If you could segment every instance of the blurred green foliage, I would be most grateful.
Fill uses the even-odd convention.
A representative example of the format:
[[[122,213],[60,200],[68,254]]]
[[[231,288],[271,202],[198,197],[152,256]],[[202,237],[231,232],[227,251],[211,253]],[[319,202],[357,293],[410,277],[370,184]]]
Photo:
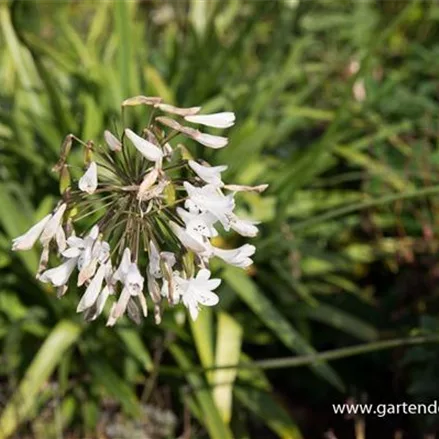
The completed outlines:
[[[439,159],[438,134],[439,4],[426,1],[328,1],[318,0],[238,1],[157,1],[41,2],[25,1],[0,2],[0,335],[3,354],[0,369],[4,409],[0,417],[0,437],[58,438],[62,437],[157,438],[283,438],[320,437],[331,425],[314,416],[310,407],[333,402],[366,394],[379,402],[392,402],[392,398],[438,398],[439,390],[431,387],[438,351],[428,346],[334,363],[309,362],[312,373],[302,369],[265,373],[259,369],[218,369],[219,366],[283,356],[300,355],[412,334],[437,332],[437,205]],[[247,272],[216,267],[223,279],[219,310],[204,309],[196,323],[189,323],[180,309],[168,313],[159,327],[150,320],[138,328],[127,321],[115,328],[105,328],[103,321],[85,325],[74,313],[78,293],[73,287],[62,301],[56,301],[54,291],[33,279],[39,250],[12,255],[9,241],[51,210],[58,193],[57,176],[50,172],[67,133],[101,142],[104,129],[117,127],[122,99],[138,94],[162,96],[168,103],[184,106],[202,105],[206,111],[234,110],[238,116],[227,150],[196,152],[212,162],[228,163],[227,179],[243,184],[270,183],[266,195],[245,194],[239,209],[262,224],[254,266]],[[419,432],[437,422],[437,418],[408,425]],[[130,112],[133,125],[142,125],[142,112]],[[388,383],[390,373],[400,376],[396,390]]]

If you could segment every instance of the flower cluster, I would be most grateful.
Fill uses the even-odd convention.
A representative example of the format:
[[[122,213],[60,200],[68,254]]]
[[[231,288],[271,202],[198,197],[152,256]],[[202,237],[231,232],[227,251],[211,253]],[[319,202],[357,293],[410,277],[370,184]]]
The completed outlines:
[[[233,249],[223,249],[214,245],[212,239],[218,236],[218,230],[234,231],[245,237],[254,237],[258,232],[255,222],[239,218],[234,213],[236,192],[245,191],[263,192],[267,185],[253,186],[225,185],[221,175],[228,166],[210,166],[207,162],[195,161],[183,144],[172,145],[175,136],[183,135],[209,148],[224,148],[229,140],[225,137],[204,133],[183,123],[197,124],[215,128],[229,128],[236,122],[234,113],[199,114],[201,107],[181,108],[162,103],[161,98],[138,96],[122,102],[122,111],[132,105],[145,105],[150,109],[149,122],[140,135],[126,127],[119,137],[107,130],[104,134],[105,146],[96,147],[92,141],[84,142],[71,134],[67,136],[62,146],[60,158],[53,170],[59,173],[62,199],[52,213],[46,216],[23,235],[13,240],[12,250],[28,250],[39,240],[43,248],[37,275],[39,280],[57,287],[59,298],[66,293],[70,276],[77,269],[77,285],[86,288],[76,309],[89,321],[96,319],[103,311],[108,299],[112,301],[107,324],[111,326],[125,313],[136,322],[148,313],[146,290],[154,305],[154,316],[158,324],[161,320],[163,306],[166,301],[172,306],[181,303],[187,308],[192,318],[196,319],[201,305],[208,306],[217,305],[219,298],[214,292],[222,280],[210,278],[209,261],[216,256],[229,264],[244,268],[251,265],[255,247],[249,244]],[[85,154],[85,171],[79,179],[70,178],[75,168],[66,162],[74,141],[84,146]],[[94,225],[83,233],[77,235],[76,227],[86,216],[93,220]],[[62,258],[61,264],[54,268],[47,268],[51,248]]]

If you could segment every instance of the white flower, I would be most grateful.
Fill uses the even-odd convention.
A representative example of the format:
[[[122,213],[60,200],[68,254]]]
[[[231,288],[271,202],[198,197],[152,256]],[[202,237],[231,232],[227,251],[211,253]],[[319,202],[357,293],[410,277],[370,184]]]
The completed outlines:
[[[127,287],[123,287],[122,291],[116,304],[114,304],[110,312],[109,318],[107,322],[107,326],[112,326],[116,323],[117,319],[121,317],[124,313],[127,307],[128,303],[131,298],[131,295]]]
[[[159,285],[155,279],[150,273],[151,272],[147,271],[147,285],[149,293],[154,303],[156,303],[160,302],[161,298],[160,297],[160,289]]]
[[[112,326],[116,323],[117,319],[124,314],[132,297],[138,297],[141,305],[144,316],[147,314],[146,301],[142,291],[143,289],[144,279],[141,275],[136,263],[131,262],[131,252],[129,248],[126,248],[123,254],[121,262],[118,268],[114,274],[113,279],[121,282],[124,286],[117,302],[112,308],[110,312],[110,316],[107,322],[107,326]]]
[[[105,130],[104,133],[104,138],[110,150],[116,152],[121,151],[122,147],[121,143],[109,130]]]
[[[258,233],[258,228],[254,225],[260,223],[252,221],[240,219],[234,215],[230,219],[230,227],[242,236],[249,237],[255,237]]]
[[[27,250],[33,247],[33,246],[38,239],[45,227],[48,222],[53,215],[49,214],[33,226],[24,234],[14,239],[13,240],[12,250],[14,251]]]
[[[86,316],[86,320],[91,321],[95,320],[102,312],[104,308],[106,302],[108,298],[111,293],[111,291],[108,285],[106,285],[102,290],[99,295],[95,303],[95,307],[87,309],[86,312],[90,312],[91,313]]]
[[[212,291],[220,285],[221,281],[220,279],[210,279],[210,271],[206,269],[201,269],[195,278],[187,279],[176,277],[176,283],[182,288],[182,302],[188,309],[192,319],[196,321],[199,311],[199,305],[212,306],[216,305],[219,300],[218,296],[214,293]]]
[[[202,187],[195,187],[188,182],[184,182],[184,186],[189,196],[190,201],[201,211],[207,211],[220,221],[226,231],[230,230],[229,219],[235,206],[233,194],[224,195],[214,186],[209,184]]]
[[[161,290],[161,296],[167,298],[169,302],[173,305],[175,305],[179,303],[181,296],[184,292],[182,288],[183,282],[182,284],[183,279],[180,277],[179,272],[175,271],[170,275],[169,279],[164,279]]]
[[[173,129],[182,133],[187,136],[208,147],[216,149],[221,148],[227,145],[228,141],[226,137],[217,136],[204,133],[192,128],[183,126],[175,120],[165,117],[157,117],[155,120]]]
[[[219,149],[225,147],[228,143],[228,139],[225,137],[212,135],[196,131],[191,137],[198,142],[207,147],[209,147],[215,149]]]
[[[185,247],[197,253],[204,253],[207,249],[206,245],[202,242],[201,237],[191,234],[187,231],[170,220],[169,224],[171,228],[177,237],[182,243]]]
[[[81,238],[74,236],[69,237],[67,240],[68,249],[61,253],[65,258],[71,258],[75,259],[79,271],[78,280],[78,286],[82,285],[82,284],[93,276],[96,270],[98,262],[103,263],[108,259],[110,250],[108,243],[98,240],[99,232],[98,226],[94,226],[85,238]]]
[[[104,308],[106,302],[109,296],[114,294],[114,286],[112,282],[112,268],[111,261],[108,261],[105,265],[105,273],[104,277],[107,284],[102,290],[99,294],[93,307],[86,309],[84,318],[88,321],[92,321],[96,319],[102,312]]]
[[[61,225],[62,219],[67,206],[64,202],[59,207],[55,212],[50,219],[46,224],[43,230],[41,235],[40,240],[43,246],[47,246],[51,240],[57,233],[58,229]]]
[[[130,263],[127,270],[124,281],[124,285],[128,290],[131,296],[137,296],[143,289],[144,279],[139,270],[136,263]]]
[[[157,162],[163,157],[163,153],[160,148],[155,145],[147,140],[139,136],[129,129],[125,129],[125,134],[131,141],[138,151],[147,159],[151,161]]]
[[[195,213],[185,210],[181,208],[177,208],[177,214],[182,218],[186,225],[186,229],[191,235],[198,234],[207,237],[214,237],[218,235],[218,233],[214,227],[214,225],[217,220],[211,213],[207,212],[199,213]]]
[[[76,265],[76,260],[73,258],[69,259],[66,259],[64,263],[63,263],[57,267],[45,271],[39,276],[39,280],[45,283],[50,283],[54,286],[61,286],[66,285]]]
[[[217,256],[226,262],[232,265],[243,268],[250,266],[253,262],[250,257],[255,253],[255,246],[249,244],[245,244],[239,248],[226,250],[222,249],[212,246],[213,255]]]
[[[94,245],[92,251],[92,257],[97,258],[98,262],[102,264],[105,263],[110,256],[110,246],[108,242],[100,240],[97,240]]]
[[[107,270],[107,268],[105,265],[101,265],[97,271],[95,275],[88,286],[77,307],[77,312],[81,312],[90,307],[95,303],[102,289],[103,280]]]
[[[110,311],[108,320],[107,321],[106,326],[114,326],[117,320],[117,319],[118,318],[114,317],[115,311],[117,304],[118,303],[113,303],[113,304]]]
[[[221,179],[221,172],[227,171],[227,166],[220,166],[210,167],[201,165],[194,161],[189,159],[189,165],[194,172],[203,180],[207,183],[209,183],[215,186],[220,186],[224,185]]]
[[[191,115],[183,117],[189,122],[200,124],[211,127],[222,128],[227,128],[233,126],[235,122],[235,114],[232,112],[222,112],[218,113],[203,115]]]
[[[156,246],[152,240],[150,240],[149,255],[149,264],[148,268],[149,272],[153,277],[157,279],[162,277],[162,273],[160,265],[160,256],[159,251],[158,251]]]
[[[68,238],[66,242],[67,246],[67,249],[62,252],[62,256],[66,258],[79,258],[85,247],[85,239],[83,239],[79,237],[73,235]],[[93,244],[93,240],[91,244]]]
[[[62,253],[66,248],[66,236],[64,230],[62,226],[61,226],[59,227],[58,228],[55,237],[59,252]]]
[[[89,194],[93,194],[96,191],[98,184],[97,167],[96,162],[92,161],[89,166],[87,170],[84,174],[80,179],[78,183],[78,186],[80,190]]]
[[[156,181],[158,177],[158,169],[154,168],[149,172],[144,177],[142,182],[139,187],[137,197],[138,200],[148,199],[148,194],[149,190],[151,187]]]
[[[114,273],[113,276],[114,281],[118,281],[122,283],[124,283],[125,278],[126,274],[128,271],[129,265],[131,262],[131,250],[127,247],[124,251],[121,261],[118,268],[117,269]]]

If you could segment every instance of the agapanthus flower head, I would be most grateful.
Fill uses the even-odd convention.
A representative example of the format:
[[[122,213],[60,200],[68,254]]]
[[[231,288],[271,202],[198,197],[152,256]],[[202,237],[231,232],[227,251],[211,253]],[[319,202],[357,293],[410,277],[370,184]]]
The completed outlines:
[[[225,147],[229,141],[225,137],[203,132],[185,123],[217,128],[229,128],[235,123],[235,115],[231,112],[201,114],[201,107],[180,108],[164,103],[157,97],[136,96],[125,100],[121,108],[139,105],[148,106],[150,114],[148,125],[141,132],[124,126],[119,136],[105,129],[102,146],[91,141],[84,142],[72,134],[68,135],[63,143],[59,161],[52,169],[60,174],[60,186],[62,198],[52,212],[37,223],[21,236],[13,240],[12,250],[28,250],[39,240],[43,247],[37,278],[58,288],[58,297],[65,294],[72,277],[76,277],[76,284],[84,290],[76,311],[83,313],[86,320],[96,320],[110,300],[107,325],[112,326],[125,314],[138,323],[148,312],[147,297],[151,300],[156,322],[160,323],[165,301],[171,306],[183,304],[193,319],[197,318],[201,306],[214,306],[220,301],[215,291],[222,281],[211,277],[209,261],[216,257],[234,266],[245,268],[251,265],[255,247],[247,243],[235,249],[222,249],[212,244],[211,240],[223,232],[233,231],[245,237],[255,237],[258,231],[255,221],[238,217],[235,213],[235,194],[244,191],[262,192],[267,185],[247,186],[225,184],[222,179],[227,166],[210,166],[207,162],[187,157],[181,150],[188,150],[181,144],[173,145],[173,139],[180,135],[213,149]],[[83,173],[72,177],[69,173],[76,168],[67,163],[74,141],[85,149]],[[47,268],[50,251],[55,251],[62,260],[57,267]]]

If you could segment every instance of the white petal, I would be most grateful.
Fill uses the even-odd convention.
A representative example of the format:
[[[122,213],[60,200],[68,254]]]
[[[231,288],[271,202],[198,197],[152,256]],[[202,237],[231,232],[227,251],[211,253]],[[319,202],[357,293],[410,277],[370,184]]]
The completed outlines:
[[[207,280],[209,279],[211,274],[210,270],[203,268],[198,271],[196,278],[198,280]]]
[[[131,262],[131,252],[129,248],[127,246],[124,251],[120,264],[116,271],[114,272],[113,279],[116,281],[124,282],[127,271],[128,273],[129,266]]]
[[[163,153],[160,148],[155,145],[147,140],[139,136],[129,129],[125,129],[125,134],[131,141],[138,151],[147,159],[151,161],[157,162],[163,157]]]
[[[96,240],[96,241],[93,246],[92,251],[92,256],[93,258],[97,258],[100,264],[101,263],[102,264],[106,262],[110,255],[110,246],[108,242],[99,240]]]
[[[95,162],[93,161],[79,181],[78,186],[80,190],[89,194],[93,194],[96,190],[98,185],[97,166]]]
[[[95,258],[90,260],[87,264],[82,266],[78,275],[77,285],[79,286],[83,285],[86,281],[90,279],[94,276],[97,266],[97,262],[98,262],[97,258]]]
[[[170,252],[161,252],[160,255],[163,260],[168,267],[171,268],[175,265],[176,261],[176,258],[174,253]]]
[[[200,214],[194,214],[183,209],[177,207],[177,214],[182,218],[186,225],[186,230],[191,234],[200,235],[208,237],[213,237],[218,235],[217,231],[212,225],[217,221],[215,217],[207,212]]]
[[[219,299],[218,295],[210,291],[203,291],[198,294],[197,299],[199,303],[205,306],[214,306],[218,304],[219,300]]]
[[[131,263],[126,274],[124,283],[125,287],[129,290],[129,292],[132,296],[136,296],[142,291],[143,287],[144,279],[141,275],[137,266],[135,263]]]
[[[82,251],[80,248],[76,247],[72,247],[62,252],[62,256],[63,256],[66,258],[78,258],[80,255]]]
[[[162,277],[162,273],[160,265],[160,256],[158,251],[157,248],[152,240],[151,239],[149,245],[150,243],[149,260],[149,264],[148,269],[150,274],[156,278],[158,279]]]
[[[53,283],[51,284],[58,287],[66,284],[76,265],[76,259],[67,259],[65,262],[57,267],[47,270],[39,276],[39,280],[45,283]]]
[[[94,313],[90,320],[95,320],[102,312],[104,308],[107,299],[110,294],[110,290],[108,286],[105,286],[102,290],[97,299],[96,304],[96,308]]]
[[[197,133],[193,135],[193,139],[205,146],[210,148],[217,149],[225,147],[228,143],[228,139],[225,137],[212,135],[204,133],[198,132]]]
[[[147,192],[156,181],[158,177],[158,170],[159,169],[155,168],[148,172],[143,179],[142,183],[140,184],[138,192],[137,197],[140,201],[144,199]]]
[[[203,252],[206,250],[206,246],[200,241],[186,231],[175,223],[171,221],[170,224],[171,228],[177,237],[182,243],[186,247],[191,250],[197,253]]]
[[[81,312],[90,307],[96,302],[98,296],[102,289],[102,285],[104,277],[106,270],[106,265],[101,265],[92,280],[88,286],[77,307],[77,312]]]
[[[238,233],[243,236],[248,237],[255,237],[258,233],[258,229],[255,225],[255,222],[240,219],[236,217],[235,217],[231,220],[230,225],[230,227]]]
[[[24,234],[14,239],[13,240],[12,250],[14,251],[27,250],[33,247],[33,246],[38,239],[45,227],[48,222],[53,215],[49,214],[33,226]]]
[[[60,225],[57,230],[56,235],[56,241],[58,248],[59,252],[62,253],[66,248],[66,238],[64,230],[62,226]]]
[[[244,268],[252,264],[252,260],[250,258],[255,252],[256,248],[252,245],[246,244],[236,249],[226,250],[214,247],[212,247],[214,255],[219,257],[229,264],[239,267]]]
[[[218,188],[210,184],[208,184],[202,187],[196,187],[185,181],[183,184],[189,196],[190,200],[200,211],[204,212],[206,211],[212,214],[216,219],[220,221],[226,231],[230,230],[230,218],[235,207],[234,196],[233,194],[223,195]]]
[[[182,298],[183,303],[186,307],[188,310],[193,321],[197,319],[199,312],[199,307],[197,302],[192,296],[184,295]]]
[[[108,320],[107,321],[106,326],[114,326],[117,320],[117,319],[118,318],[114,317],[115,309],[117,305],[118,304],[114,303],[113,304],[110,311]]]
[[[94,241],[98,238],[99,233],[99,229],[98,225],[94,225],[87,236],[87,238],[89,238]]]
[[[84,247],[84,241],[83,239],[73,235],[74,236],[70,236],[67,240],[67,244],[69,247],[82,248]]]
[[[192,170],[203,180],[208,183],[212,184],[216,186],[222,186],[223,184],[221,180],[221,173],[228,169],[226,165],[220,166],[210,167],[201,165],[191,159],[188,163]]]
[[[63,216],[67,206],[64,202],[55,212],[45,226],[40,238],[40,241],[44,246],[48,244],[55,235],[62,221]]]
[[[205,115],[201,115],[185,116],[185,120],[190,121],[188,122],[200,124],[211,127],[222,128],[227,128],[233,126],[235,122],[235,114],[232,112],[221,112],[217,113]]]
[[[110,150],[116,152],[121,151],[122,147],[121,143],[109,130],[105,130],[104,133],[104,138]]]
[[[157,282],[154,278],[155,277],[151,276],[149,272],[147,272],[147,284],[149,293],[154,303],[158,303],[161,299],[160,294],[160,290],[159,286]]]
[[[115,319],[117,319],[123,315],[125,311],[129,301],[131,297],[131,295],[128,289],[129,288],[123,288],[113,312],[112,315]]]

